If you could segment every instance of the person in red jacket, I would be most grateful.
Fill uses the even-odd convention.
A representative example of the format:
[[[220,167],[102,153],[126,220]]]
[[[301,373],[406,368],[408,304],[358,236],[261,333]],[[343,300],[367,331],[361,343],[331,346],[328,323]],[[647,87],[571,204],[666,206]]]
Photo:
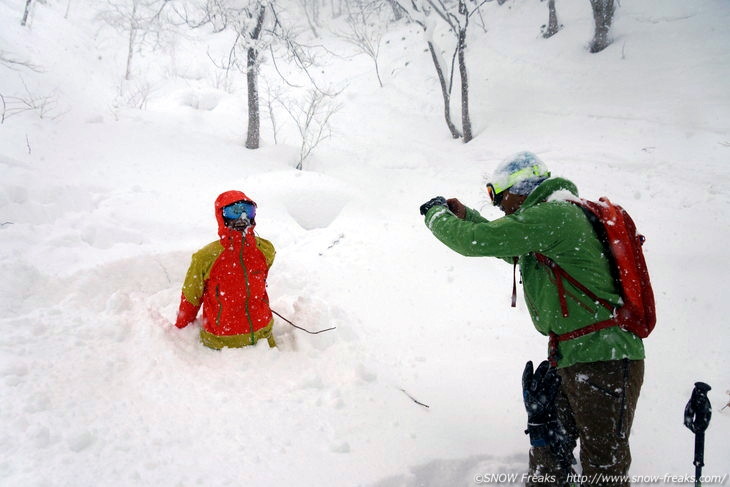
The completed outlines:
[[[275,256],[274,246],[268,241],[254,234],[257,204],[240,191],[227,191],[218,196],[215,202],[215,213],[218,224],[219,239],[205,246],[194,254],[183,285],[180,305],[175,326],[183,328],[195,320],[201,305],[203,309],[203,319],[200,333],[201,341],[210,348],[241,347],[254,344],[264,337],[272,348],[276,345],[272,334],[273,318],[266,289],[267,275]]]

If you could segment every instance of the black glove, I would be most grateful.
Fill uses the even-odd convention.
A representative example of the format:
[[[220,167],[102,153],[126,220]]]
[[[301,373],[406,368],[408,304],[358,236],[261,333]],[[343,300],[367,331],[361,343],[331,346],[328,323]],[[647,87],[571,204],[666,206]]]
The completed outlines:
[[[420,214],[425,215],[432,207],[437,206],[443,206],[448,208],[446,199],[442,196],[438,196],[431,199],[427,202],[420,206]]]
[[[524,432],[530,435],[531,446],[548,446],[564,474],[574,473],[573,467],[577,462],[573,454],[576,444],[575,438],[570,436],[558,418],[555,400],[559,391],[561,381],[556,369],[550,366],[548,361],[543,361],[533,374],[533,362],[528,361],[523,372],[522,381],[524,401],[528,416],[528,429]]]
[[[528,417],[528,428],[526,432],[529,433],[532,446],[548,446],[551,432],[556,432],[558,428],[557,419],[557,412],[555,404],[555,399],[559,391],[560,379],[556,369],[550,366],[548,361],[543,361],[533,373],[533,362],[528,361],[523,372],[522,378],[523,398]]]

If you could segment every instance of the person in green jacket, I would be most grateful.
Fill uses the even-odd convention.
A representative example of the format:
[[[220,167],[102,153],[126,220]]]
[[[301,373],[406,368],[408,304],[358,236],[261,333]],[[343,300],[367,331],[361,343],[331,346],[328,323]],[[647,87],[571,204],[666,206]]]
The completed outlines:
[[[525,300],[535,328],[543,335],[564,334],[610,318],[613,313],[568,282],[564,282],[566,314],[560,302],[558,285],[548,266],[537,261],[536,254],[542,254],[551,259],[598,297],[618,307],[621,300],[604,247],[584,211],[567,200],[578,197],[577,186],[565,179],[551,176],[544,163],[533,153],[521,152],[505,160],[497,169],[487,189],[493,203],[505,213],[504,217],[490,221],[456,199],[433,198],[420,207],[426,224],[437,239],[453,250],[465,256],[496,257],[519,266]],[[618,327],[610,327],[573,339],[559,342],[549,355],[557,364],[560,388],[554,403],[571,452],[580,437],[580,458],[584,480],[592,485],[628,485],[626,478],[631,461],[629,435],[644,373],[644,348],[641,338]],[[530,477],[562,486],[572,480],[569,466],[555,454],[556,450],[531,434]],[[541,484],[539,480],[527,484]]]

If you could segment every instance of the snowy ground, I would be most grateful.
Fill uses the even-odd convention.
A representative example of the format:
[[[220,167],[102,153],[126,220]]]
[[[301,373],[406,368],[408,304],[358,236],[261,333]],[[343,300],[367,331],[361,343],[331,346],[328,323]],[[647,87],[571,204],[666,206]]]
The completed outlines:
[[[58,100],[49,117],[26,111],[0,124],[0,379],[0,486],[180,485],[469,486],[480,475],[526,471],[528,443],[519,381],[524,362],[544,358],[546,340],[534,331],[523,303],[510,309],[511,268],[496,260],[461,258],[437,242],[424,227],[417,206],[434,195],[456,196],[492,219],[499,213],[487,204],[482,182],[502,158],[521,149],[537,152],[556,174],[572,179],[587,198],[607,195],[628,209],[647,238],[646,250],[660,315],[655,333],[647,341],[646,376],[632,434],[633,475],[692,475],[693,438],[681,421],[694,381],[709,382],[715,411],[707,436],[705,475],[730,475],[730,426],[728,354],[730,344],[726,313],[730,200],[730,3],[723,0],[623,0],[615,18],[614,44],[596,56],[585,51],[593,24],[587,0],[560,0],[557,10],[565,29],[548,41],[538,35],[547,17],[546,5],[535,0],[485,5],[486,33],[474,25],[468,54],[476,139],[466,145],[450,139],[442,119],[441,96],[423,40],[417,29],[405,25],[389,33],[382,58],[385,87],[379,88],[368,58],[361,56],[327,60],[333,79],[347,84],[334,123],[335,133],[298,172],[293,129],[284,127],[275,146],[266,121],[261,150],[243,149],[244,94],[214,90],[204,40],[177,45],[174,75],[155,85],[146,110],[127,109],[114,100],[123,70],[123,39],[97,33],[79,1],[64,20],[66,1],[35,5],[30,29],[19,27],[22,0],[0,0],[0,52],[42,67],[42,72],[0,66],[0,94],[18,96],[29,90]],[[191,252],[216,238],[212,201],[227,189],[241,189],[259,202],[258,233],[276,244],[277,259],[270,275],[269,290],[273,309],[310,330],[336,326],[336,331],[310,336],[277,321],[274,331],[280,348],[212,351],[196,342],[197,328],[178,330],[171,326]]]

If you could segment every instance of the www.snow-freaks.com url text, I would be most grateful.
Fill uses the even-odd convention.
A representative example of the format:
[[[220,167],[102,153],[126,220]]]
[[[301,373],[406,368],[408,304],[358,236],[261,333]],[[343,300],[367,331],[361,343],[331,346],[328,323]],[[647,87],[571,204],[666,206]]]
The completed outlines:
[[[572,474],[568,478],[568,483],[582,484],[605,483],[623,483],[628,482],[632,484],[690,484],[695,483],[695,477],[691,475],[664,474],[658,475],[607,475],[603,474],[585,475]],[[556,483],[556,477],[551,475],[531,475],[527,473],[485,473],[475,475],[474,480],[475,484],[507,484],[530,483],[547,485]],[[714,475],[701,476],[699,480],[703,484],[726,485],[730,474]]]

